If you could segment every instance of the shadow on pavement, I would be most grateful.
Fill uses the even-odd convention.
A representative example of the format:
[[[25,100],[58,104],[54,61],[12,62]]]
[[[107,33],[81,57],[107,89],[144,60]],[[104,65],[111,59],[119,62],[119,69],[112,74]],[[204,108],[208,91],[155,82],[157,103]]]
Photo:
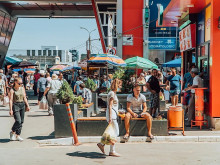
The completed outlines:
[[[85,152],[78,151],[71,153],[67,153],[66,155],[75,157],[79,157],[93,159],[105,159],[106,157],[107,156],[101,153],[95,152]]]
[[[35,140],[41,140],[54,139],[55,137],[50,135],[48,136],[38,136],[28,137],[28,139]]]
[[[0,139],[0,143],[6,143],[10,142],[10,139]]]
[[[48,117],[50,115],[46,114],[48,115],[27,115],[27,117],[40,117],[47,116]]]

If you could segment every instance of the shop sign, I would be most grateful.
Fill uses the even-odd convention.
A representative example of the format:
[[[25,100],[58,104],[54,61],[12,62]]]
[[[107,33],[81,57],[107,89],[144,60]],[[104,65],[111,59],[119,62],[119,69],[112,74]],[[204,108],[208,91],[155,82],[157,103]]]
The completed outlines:
[[[203,10],[198,16],[197,31],[197,44],[199,45],[205,42],[205,13]]]
[[[205,41],[209,41],[210,40],[211,30],[211,6],[210,6],[206,8],[205,19]]]
[[[181,31],[179,33],[180,50],[182,52],[186,50],[188,50],[193,48],[197,45],[195,43],[196,41],[195,42],[196,37],[195,39],[196,35],[196,26],[195,24],[191,24],[185,28]]]
[[[149,49],[162,50],[176,50],[176,38],[167,38],[153,37],[149,37],[148,45]]]
[[[123,35],[123,45],[127,45],[132,46],[133,44],[133,35]]]

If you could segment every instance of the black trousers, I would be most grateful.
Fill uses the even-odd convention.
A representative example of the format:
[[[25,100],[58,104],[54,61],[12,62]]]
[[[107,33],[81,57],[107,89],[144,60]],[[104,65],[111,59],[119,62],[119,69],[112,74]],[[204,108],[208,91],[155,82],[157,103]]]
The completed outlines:
[[[37,90],[37,82],[34,82],[34,86],[33,87],[34,91],[34,95],[37,96],[38,95]]]
[[[15,121],[14,126],[13,124],[12,131],[14,132],[18,135],[22,134],[21,133],[22,127],[22,125],[24,121],[25,109],[25,103],[21,102],[23,103],[13,103],[13,114]]]

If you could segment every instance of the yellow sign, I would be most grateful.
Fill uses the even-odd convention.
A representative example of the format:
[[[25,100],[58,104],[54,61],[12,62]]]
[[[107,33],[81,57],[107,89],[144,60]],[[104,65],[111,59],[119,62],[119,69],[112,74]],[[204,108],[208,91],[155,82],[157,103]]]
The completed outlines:
[[[210,6],[206,8],[205,17],[205,42],[210,40],[211,32],[211,4]]]

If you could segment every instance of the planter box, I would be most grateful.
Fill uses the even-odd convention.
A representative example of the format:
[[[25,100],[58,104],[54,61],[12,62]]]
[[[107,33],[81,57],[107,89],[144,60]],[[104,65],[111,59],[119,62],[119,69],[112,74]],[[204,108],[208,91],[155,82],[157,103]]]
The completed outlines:
[[[98,94],[95,92],[93,92],[92,95],[92,101],[94,104],[94,112],[95,114],[99,114],[100,112],[100,111],[98,107]]]
[[[65,104],[57,104],[53,106],[54,110],[54,120],[55,136],[56,138],[61,137],[70,137],[68,136],[73,134],[72,133],[70,125],[69,118],[67,113],[66,106]],[[78,117],[78,108],[77,104],[70,104],[70,106],[72,113],[75,124]]]
[[[100,121],[97,117],[97,120],[92,119],[92,117],[90,121],[88,118],[82,119],[77,120],[77,132],[78,136],[102,136],[108,124],[106,120],[103,119],[103,117],[100,117]],[[131,120],[130,123],[130,135],[133,136],[147,136],[147,131],[146,120]],[[153,120],[152,123],[152,134],[156,136],[167,136],[168,134],[167,120]],[[125,129],[124,121],[120,121],[119,124],[119,134],[120,136],[124,136],[125,132],[126,132]]]

